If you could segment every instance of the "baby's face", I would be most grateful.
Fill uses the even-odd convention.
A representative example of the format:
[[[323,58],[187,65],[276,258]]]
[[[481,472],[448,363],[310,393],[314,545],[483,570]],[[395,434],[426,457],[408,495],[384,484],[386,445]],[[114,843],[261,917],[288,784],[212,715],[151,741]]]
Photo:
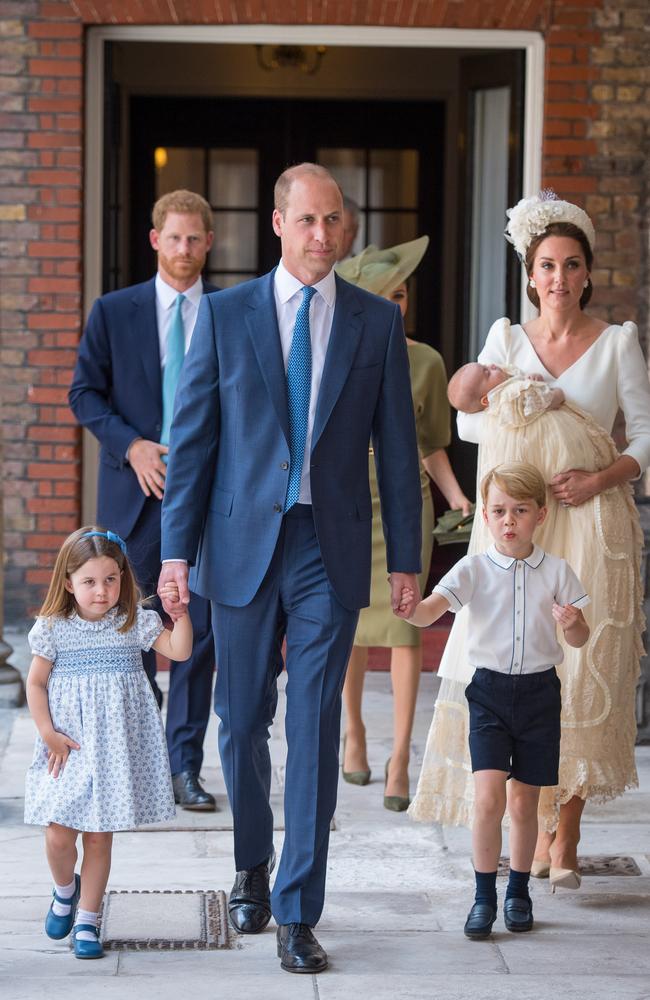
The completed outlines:
[[[466,365],[466,384],[473,396],[478,400],[482,400],[492,389],[506,381],[508,377],[506,373],[495,364],[486,365],[476,362]]]

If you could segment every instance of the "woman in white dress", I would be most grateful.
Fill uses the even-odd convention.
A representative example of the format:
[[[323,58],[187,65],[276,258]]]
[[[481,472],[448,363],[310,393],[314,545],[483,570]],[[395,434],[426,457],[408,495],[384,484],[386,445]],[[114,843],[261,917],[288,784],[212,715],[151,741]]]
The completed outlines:
[[[577,888],[580,882],[577,852],[582,811],[586,800],[606,801],[637,785],[634,757],[635,721],[634,698],[640,658],[642,621],[638,572],[641,538],[633,508],[628,505],[629,517],[620,517],[621,486],[639,477],[650,463],[650,386],[634,323],[612,325],[583,312],[592,292],[590,275],[595,237],[592,223],[582,209],[552,197],[524,199],[508,213],[510,220],[506,234],[527,267],[529,297],[539,310],[539,317],[521,327],[501,318],[492,327],[478,361],[535,372],[564,391],[567,400],[588,412],[602,428],[610,432],[619,408],[624,412],[628,445],[620,456],[613,451],[611,464],[590,472],[579,466],[552,468],[552,447],[540,448],[540,454],[527,453],[525,459],[540,466],[549,480],[550,527],[535,540],[546,549],[569,560],[588,588],[595,607],[589,618],[593,636],[583,650],[566,650],[562,674],[563,709],[559,786],[543,790],[540,802],[540,831],[533,874],[550,875],[557,884]],[[416,819],[469,825],[472,811],[471,774],[467,751],[467,709],[463,691],[469,679],[464,649],[463,620],[456,620],[439,670],[442,680],[417,791],[409,814]],[[486,414],[459,414],[459,436],[480,445]],[[591,505],[593,518],[571,518],[571,509]],[[478,523],[469,546],[475,552],[483,546]],[[479,448],[479,475],[483,470],[484,448]]]

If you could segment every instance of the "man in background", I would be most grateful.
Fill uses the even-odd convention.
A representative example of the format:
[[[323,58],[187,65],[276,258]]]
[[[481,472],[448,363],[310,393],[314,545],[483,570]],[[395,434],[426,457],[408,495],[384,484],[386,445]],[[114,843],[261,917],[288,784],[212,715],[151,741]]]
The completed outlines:
[[[97,523],[122,535],[142,593],[146,596],[155,595],[160,565],[161,505],[165,487],[167,452],[176,385],[192,337],[202,294],[218,289],[203,282],[201,275],[214,238],[210,206],[200,195],[181,189],[162,196],[153,207],[150,242],[157,255],[157,274],[147,282],[106,294],[94,302],[81,343],[68,399],[76,417],[100,442]],[[166,728],[175,799],[185,809],[215,811],[215,797],[203,789],[199,781],[205,733],[209,719],[214,655],[209,601],[192,593],[189,610],[194,632],[194,648],[189,660],[171,665]],[[156,653],[152,650],[142,653],[145,668],[159,705],[163,696],[156,683]]]
[[[360,211],[357,202],[345,195],[343,197],[343,226],[340,244],[337,259],[339,261],[347,258],[351,255],[353,245],[358,233],[360,221]]]

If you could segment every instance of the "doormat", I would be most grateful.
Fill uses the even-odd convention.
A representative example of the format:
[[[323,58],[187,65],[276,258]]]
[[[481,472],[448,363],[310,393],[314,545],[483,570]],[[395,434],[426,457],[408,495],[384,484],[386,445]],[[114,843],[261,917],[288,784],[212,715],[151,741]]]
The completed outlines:
[[[101,939],[106,950],[209,950],[230,948],[236,936],[228,924],[226,894],[221,890],[156,890],[152,891],[110,891],[104,898],[101,922]]]
[[[640,876],[642,872],[633,857],[627,856],[617,856],[596,855],[592,856],[580,856],[579,861],[580,875],[585,876]],[[510,871],[508,858],[500,858],[498,870],[498,876],[507,876]]]

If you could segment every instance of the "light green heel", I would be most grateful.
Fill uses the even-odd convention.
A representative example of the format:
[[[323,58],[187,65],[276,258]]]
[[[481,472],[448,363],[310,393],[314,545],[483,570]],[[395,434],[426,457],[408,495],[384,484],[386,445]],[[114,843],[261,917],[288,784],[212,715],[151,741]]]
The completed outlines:
[[[388,796],[384,794],[383,804],[386,809],[391,811],[400,812],[406,811],[410,804],[410,796]],[[386,763],[385,768],[385,787],[386,789],[391,758],[389,758]]]
[[[359,786],[364,786],[369,784],[371,776],[371,770],[351,771],[346,772],[342,766],[342,775],[344,780],[348,783]],[[343,738],[343,760],[342,764],[344,764],[345,759],[346,735]]]

